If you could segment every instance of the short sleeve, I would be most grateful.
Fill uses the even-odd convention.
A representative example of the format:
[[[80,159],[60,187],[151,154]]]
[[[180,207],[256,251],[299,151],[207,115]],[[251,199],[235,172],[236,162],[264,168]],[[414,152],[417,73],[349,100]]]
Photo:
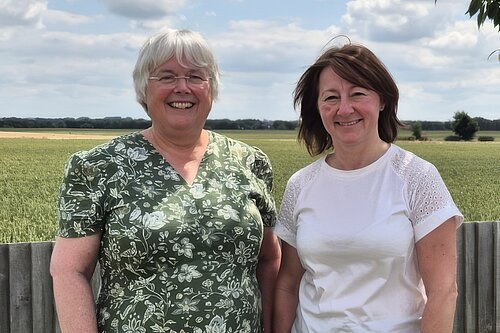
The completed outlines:
[[[252,165],[252,171],[254,174],[262,184],[260,193],[255,196],[255,201],[261,215],[264,226],[269,227],[274,227],[276,220],[276,211],[274,199],[272,195],[273,181],[273,175],[272,166],[268,157],[265,153],[258,148],[255,147],[255,158]]]
[[[66,163],[64,173],[64,178],[60,188],[58,200],[59,236],[71,238],[76,237],[80,237],[97,233],[103,231],[103,188],[100,170],[97,166],[82,158],[85,154],[81,152],[72,155]]]
[[[292,176],[289,180],[285,189],[282,200],[279,213],[274,231],[275,234],[281,239],[290,245],[296,247],[297,226],[296,221],[294,217],[294,211],[297,200],[299,195],[300,189],[296,181],[296,178]]]
[[[322,163],[324,163],[324,157],[316,161],[301,169],[291,176],[287,183],[282,200],[280,210],[274,230],[275,234],[281,239],[296,248],[297,225],[296,206],[303,189],[314,181],[320,172]]]
[[[427,162],[423,161],[417,164],[408,180],[409,184],[408,188],[409,194],[410,219],[413,224],[415,232],[415,241],[419,240],[450,218],[455,216],[459,217],[457,227],[463,222],[463,216],[456,206],[444,182],[435,166]]]

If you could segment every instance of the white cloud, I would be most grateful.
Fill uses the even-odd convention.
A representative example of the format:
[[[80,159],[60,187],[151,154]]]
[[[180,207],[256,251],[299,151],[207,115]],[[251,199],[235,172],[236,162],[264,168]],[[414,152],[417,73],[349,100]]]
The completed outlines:
[[[101,0],[108,8],[112,12],[118,15],[135,19],[158,19],[166,16],[173,15],[185,6],[187,2],[186,0],[143,0],[139,1],[135,0]]]
[[[444,30],[437,33],[435,37],[429,41],[428,45],[434,48],[450,50],[461,50],[475,47],[478,42],[478,36],[477,29],[473,21],[465,21],[461,22],[457,22]]]
[[[41,20],[41,16],[47,9],[47,1],[39,0],[2,0],[0,3],[0,26],[34,26],[39,28],[43,27]]]
[[[434,5],[433,1],[380,0],[357,0],[347,2],[347,13],[343,16],[342,21],[349,26],[351,32],[368,39],[379,41],[408,41],[417,39],[431,35],[434,30],[447,23],[453,13],[449,9],[449,4],[445,1],[438,7]]]
[[[264,71],[276,72],[295,71],[311,63],[319,53],[320,49],[330,40],[332,36],[338,35],[340,29],[333,27],[329,27],[325,30],[308,30],[293,22],[283,25],[274,22],[259,20],[230,21],[229,31],[223,32],[210,40],[221,62],[228,70],[253,71],[259,72]]]
[[[43,12],[41,16],[42,16],[44,22],[48,24],[56,24],[60,23],[70,25],[76,25],[91,22],[93,19],[87,16],[75,14],[63,11],[57,10],[48,10]]]

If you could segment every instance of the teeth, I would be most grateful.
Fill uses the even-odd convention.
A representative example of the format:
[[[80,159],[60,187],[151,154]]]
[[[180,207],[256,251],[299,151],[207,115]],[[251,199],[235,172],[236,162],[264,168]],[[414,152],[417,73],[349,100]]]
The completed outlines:
[[[339,122],[337,123],[341,126],[350,126],[355,124],[359,122],[361,120],[353,120],[355,121],[347,122]]]
[[[170,106],[176,108],[181,109],[185,109],[190,108],[195,104],[188,102],[172,102],[174,103],[169,103]]]

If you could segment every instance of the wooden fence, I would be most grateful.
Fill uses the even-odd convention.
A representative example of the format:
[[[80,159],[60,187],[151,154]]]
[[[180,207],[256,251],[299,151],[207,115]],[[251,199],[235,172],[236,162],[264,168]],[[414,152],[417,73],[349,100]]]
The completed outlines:
[[[53,242],[0,244],[0,333],[60,333],[53,302],[52,285],[49,270],[50,257],[53,247]],[[457,237],[458,259],[457,281],[459,291],[454,326],[454,333],[500,333],[500,221],[495,222],[472,222],[464,223],[459,230]],[[100,282],[98,274],[94,274],[93,283],[93,289],[96,294]]]

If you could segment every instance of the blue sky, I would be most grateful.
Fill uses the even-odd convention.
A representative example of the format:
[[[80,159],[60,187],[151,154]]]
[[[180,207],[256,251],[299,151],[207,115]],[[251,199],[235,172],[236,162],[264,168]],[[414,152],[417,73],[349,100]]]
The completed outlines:
[[[481,29],[465,14],[470,0],[438,0],[436,6],[433,0],[362,0],[350,1],[328,0],[288,1],[253,0],[0,0],[0,117],[83,117],[100,118],[108,116],[148,118],[135,99],[131,76],[139,48],[147,37],[163,27],[187,28],[199,31],[206,37],[213,49],[222,71],[220,97],[211,110],[210,118],[295,120],[299,117],[292,104],[292,91],[300,75],[315,59],[331,38],[340,34],[348,35],[352,41],[366,45],[382,59],[394,77],[400,89],[399,118],[405,120],[450,120],[456,111],[466,111],[469,115],[493,119],[500,119],[500,64],[495,57],[487,59],[489,53],[500,47],[500,34],[488,21]]]

